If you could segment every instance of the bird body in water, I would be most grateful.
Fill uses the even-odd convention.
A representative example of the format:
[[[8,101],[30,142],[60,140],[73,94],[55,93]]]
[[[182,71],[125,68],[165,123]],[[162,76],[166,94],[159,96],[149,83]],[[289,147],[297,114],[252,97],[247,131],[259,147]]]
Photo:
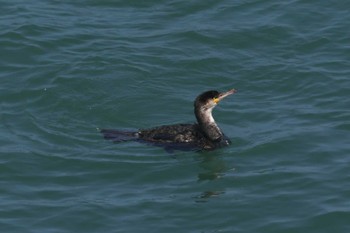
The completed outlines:
[[[150,143],[159,146],[161,146],[168,150],[177,149],[184,150],[189,149],[206,150],[210,150],[229,145],[230,141],[223,133],[216,123],[212,115],[212,111],[219,102],[226,97],[237,92],[233,89],[228,91],[220,93],[217,91],[207,91],[201,94],[195,99],[194,106],[194,110],[197,121],[197,124],[186,124],[166,125],[148,129],[141,129],[137,132],[127,132],[118,130],[106,129],[102,129],[101,132],[104,136],[104,138],[115,142],[130,141],[132,140],[142,142]]]

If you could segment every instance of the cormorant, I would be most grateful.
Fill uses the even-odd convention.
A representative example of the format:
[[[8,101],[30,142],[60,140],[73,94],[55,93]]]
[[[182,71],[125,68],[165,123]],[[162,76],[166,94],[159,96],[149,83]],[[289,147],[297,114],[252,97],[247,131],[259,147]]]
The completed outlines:
[[[141,129],[136,132],[128,132],[117,130],[107,129],[103,129],[100,131],[104,136],[105,139],[115,141],[113,142],[132,141],[130,140],[149,143],[159,146],[161,146],[168,150],[176,149],[185,150],[212,150],[220,147],[229,145],[230,141],[223,133],[216,123],[212,115],[212,111],[217,104],[223,99],[228,96],[235,93],[236,89],[230,89],[232,90],[220,93],[214,90],[204,92],[195,99],[194,106],[194,112],[197,120],[197,124],[187,124],[165,125],[149,129]]]

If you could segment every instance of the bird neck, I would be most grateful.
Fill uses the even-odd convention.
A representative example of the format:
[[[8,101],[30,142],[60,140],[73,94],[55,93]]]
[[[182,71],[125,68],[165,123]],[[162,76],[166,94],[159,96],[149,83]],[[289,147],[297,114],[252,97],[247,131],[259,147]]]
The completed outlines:
[[[223,135],[220,129],[216,123],[212,115],[212,108],[208,109],[207,108],[199,107],[200,108],[195,108],[195,115],[197,119],[200,128],[204,133],[207,137],[209,139],[212,141],[220,141]]]

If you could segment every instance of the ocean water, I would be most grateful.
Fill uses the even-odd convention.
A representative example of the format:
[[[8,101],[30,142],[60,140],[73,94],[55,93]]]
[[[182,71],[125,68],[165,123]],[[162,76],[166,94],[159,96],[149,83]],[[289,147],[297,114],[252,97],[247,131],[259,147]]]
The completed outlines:
[[[174,0],[166,1],[80,0],[76,1],[40,0],[0,0],[0,33],[0,228],[1,232],[207,232],[309,232],[349,232],[350,206],[350,133],[350,1],[298,0],[186,1]],[[232,146],[209,152],[186,152],[178,151],[169,154],[161,148],[132,142],[114,144],[103,139],[97,128],[133,129],[153,127],[165,124],[194,122],[193,99],[202,92],[213,89],[222,91],[234,88],[239,91],[221,103],[214,111],[214,116],[221,128],[232,141]]]

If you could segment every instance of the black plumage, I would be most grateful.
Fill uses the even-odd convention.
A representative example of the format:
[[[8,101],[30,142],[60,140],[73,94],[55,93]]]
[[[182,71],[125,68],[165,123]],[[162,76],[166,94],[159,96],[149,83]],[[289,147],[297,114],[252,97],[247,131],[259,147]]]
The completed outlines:
[[[223,133],[216,123],[212,115],[212,111],[219,101],[237,91],[233,89],[226,92],[220,93],[217,91],[208,91],[201,94],[197,97],[194,103],[194,112],[197,120],[197,124],[186,124],[166,125],[148,129],[142,129],[136,132],[127,132],[116,130],[106,129],[102,129],[101,132],[104,136],[104,138],[116,142],[128,141],[132,140],[142,142],[150,143],[154,145],[165,147],[167,149],[184,149],[211,150],[220,147],[229,145],[230,141]]]

